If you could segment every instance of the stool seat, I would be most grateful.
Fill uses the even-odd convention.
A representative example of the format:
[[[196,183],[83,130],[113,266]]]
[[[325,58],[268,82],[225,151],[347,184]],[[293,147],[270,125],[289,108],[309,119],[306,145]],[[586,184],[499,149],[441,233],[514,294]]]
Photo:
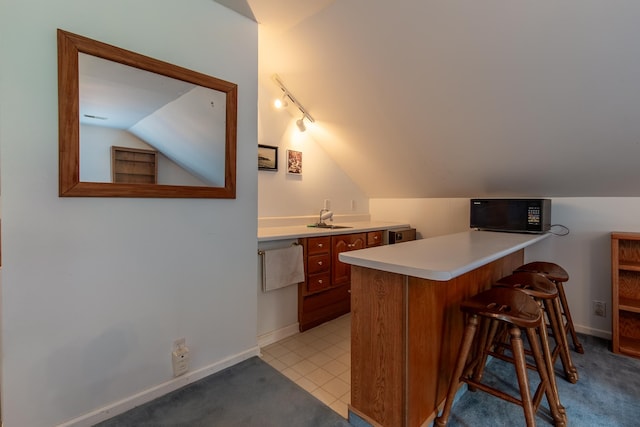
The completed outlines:
[[[544,309],[546,315],[549,320],[549,326],[551,330],[551,334],[555,341],[555,346],[551,352],[553,364],[557,359],[560,355],[566,379],[570,382],[575,384],[578,380],[578,373],[577,369],[574,365],[570,354],[566,334],[562,328],[562,310],[558,291],[556,286],[553,282],[543,275],[538,273],[522,272],[517,272],[500,279],[494,284],[494,287],[506,287],[519,290],[528,295],[539,303]]]
[[[525,264],[515,270],[514,272],[531,272],[538,273],[542,274],[548,278],[553,281],[566,282],[569,280],[569,275],[567,271],[559,265],[554,263],[548,262],[537,261]]]
[[[494,287],[460,303],[460,310],[468,316],[455,367],[451,377],[443,411],[435,421],[435,426],[442,427],[447,425],[456,392],[461,382],[468,383],[470,391],[480,390],[523,407],[527,427],[535,426],[535,414],[544,395],[549,405],[550,411],[556,426],[566,427],[566,412],[560,403],[557,388],[552,386],[551,378],[553,377],[552,364],[543,312],[537,302],[531,297],[522,291],[506,287]],[[519,398],[482,382],[484,368],[489,354],[514,365],[520,394]],[[504,327],[508,329],[511,358],[494,352],[494,338],[499,327]],[[526,333],[534,360],[536,365],[527,366],[521,334],[523,329]],[[526,368],[534,369],[539,373],[540,381],[532,398]],[[480,319],[483,323],[483,328],[487,333],[476,334]],[[473,353],[473,357],[469,357],[475,337],[476,349]]]
[[[529,272],[542,274],[550,280],[556,285],[559,295],[562,312],[561,321],[563,316],[567,321],[562,321],[566,333],[570,333],[576,352],[580,353],[584,353],[584,349],[577,336],[564,289],[564,283],[568,282],[569,278],[568,272],[562,267],[556,263],[540,261],[535,261],[523,265],[517,268],[514,272]]]
[[[511,287],[512,288],[521,290],[532,297],[543,298],[556,298],[558,294],[556,286],[547,278],[543,275],[537,273],[523,272],[516,272],[498,280],[494,285],[495,286]]]
[[[540,324],[541,318],[541,314],[540,307],[524,294],[517,292],[507,292],[503,289],[494,288],[480,293],[473,297],[462,302],[460,308],[463,312],[475,314],[511,323],[523,328],[533,328]]]

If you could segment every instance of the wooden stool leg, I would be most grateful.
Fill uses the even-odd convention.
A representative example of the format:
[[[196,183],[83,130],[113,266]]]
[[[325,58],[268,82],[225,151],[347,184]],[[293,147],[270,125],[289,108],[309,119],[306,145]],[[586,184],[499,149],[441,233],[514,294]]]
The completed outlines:
[[[511,342],[516,372],[521,398],[521,402],[524,412],[527,427],[535,427],[535,413],[533,407],[529,386],[523,342],[522,342],[520,329],[516,326],[510,327]]]
[[[542,393],[546,396],[552,416],[557,427],[566,426],[566,409],[561,405],[558,392],[553,369],[551,354],[549,347],[548,337],[546,331],[546,325],[542,323],[537,333],[535,329],[527,329],[527,334],[538,373],[540,377],[541,385],[537,392],[544,392],[539,394],[534,397],[534,404],[537,409],[542,398]],[[539,336],[540,342],[538,341]]]
[[[476,332],[478,324],[478,316],[474,314],[469,316],[464,333],[454,371],[451,377],[448,391],[442,415],[436,418],[435,425],[439,427],[445,427],[447,424],[454,398],[460,383],[460,378],[465,368],[466,363],[473,341],[474,336]]]
[[[565,295],[564,288],[562,282],[555,282],[558,292],[562,306],[564,315],[567,320],[567,325],[568,331],[571,334],[575,349],[577,353],[583,354],[584,350],[582,345],[579,341],[576,333],[570,312],[568,303]]]
[[[499,325],[499,329],[494,337],[494,343],[495,345],[494,352],[498,354],[503,355],[505,350],[509,345],[509,329],[504,325]]]
[[[567,337],[562,325],[562,318],[559,299],[557,297],[552,300],[544,300],[545,310],[549,319],[554,339],[558,348],[557,350],[561,359],[565,374],[567,380],[572,383],[576,383],[578,379],[578,375],[577,370],[573,364],[569,350]],[[552,356],[552,363],[555,358]],[[551,366],[553,373],[553,363]]]
[[[480,340],[482,345],[479,349],[478,356],[474,367],[473,380],[478,383],[481,382],[488,356],[488,352],[493,344],[497,329],[500,322],[491,318],[489,321],[489,326],[488,331],[484,337]],[[469,390],[475,391],[475,387],[469,385]]]
[[[539,335],[541,343],[543,361],[547,367],[547,372],[549,376],[550,391],[554,400],[557,402],[557,409],[560,414],[561,418],[556,420],[557,425],[565,426],[566,422],[566,410],[560,401],[559,393],[554,373],[549,345],[548,336],[545,327]]]

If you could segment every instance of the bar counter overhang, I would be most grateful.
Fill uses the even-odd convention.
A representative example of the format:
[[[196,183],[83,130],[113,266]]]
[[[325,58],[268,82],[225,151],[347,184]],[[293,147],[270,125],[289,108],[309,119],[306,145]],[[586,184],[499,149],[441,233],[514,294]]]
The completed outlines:
[[[350,417],[355,416],[370,424],[391,427],[428,425],[437,415],[438,408],[444,401],[463,331],[464,319],[459,309],[460,302],[490,287],[493,282],[507,275],[524,263],[524,249],[546,238],[550,234],[527,234],[478,231],[469,231],[454,234],[349,252],[341,253],[338,259],[351,265],[351,394]]]

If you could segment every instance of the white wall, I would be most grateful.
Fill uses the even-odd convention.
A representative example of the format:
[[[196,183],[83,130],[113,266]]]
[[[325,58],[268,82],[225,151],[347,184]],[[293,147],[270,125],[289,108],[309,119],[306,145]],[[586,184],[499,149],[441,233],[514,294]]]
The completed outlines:
[[[112,162],[111,147],[116,146],[158,151],[157,180],[158,184],[200,186],[208,185],[184,169],[155,148],[148,144],[131,133],[123,130],[100,126],[80,125],[81,139],[86,142],[80,145],[80,181],[99,182],[112,182]]]
[[[611,297],[610,232],[615,231],[640,231],[640,198],[552,198],[552,224],[563,224],[571,230],[567,236],[553,236],[525,251],[525,262],[537,260],[555,262],[563,266],[571,275],[566,290],[574,322],[578,331],[610,339],[611,331]],[[372,220],[396,220],[409,221],[424,238],[469,229],[469,199],[371,199],[370,206]],[[592,300],[606,301],[607,318],[593,316]]]
[[[431,237],[463,231],[469,229],[469,199],[455,198],[444,198],[440,199],[370,199],[370,212],[372,220],[389,221],[408,223],[416,229],[418,239]]]
[[[321,117],[315,117],[316,123],[305,122],[308,130],[300,133],[294,122],[302,116],[294,106],[280,112],[273,107],[273,100],[282,93],[269,74],[259,76],[259,102],[258,143],[278,147],[278,171],[258,171],[258,220],[260,225],[304,224],[317,221],[319,212],[324,206],[324,200],[329,199],[329,207],[335,214],[335,222],[368,219],[368,198],[363,192],[326,152],[324,147],[317,140],[318,135],[326,137]],[[268,292],[261,292],[261,266],[258,261],[257,291],[258,307],[258,337],[261,347],[298,332],[297,306],[298,302],[297,287],[292,286]],[[286,152],[289,148],[303,153],[301,176],[287,174]],[[271,249],[290,245],[290,241],[262,242],[259,249]],[[295,94],[294,87],[287,87]]]
[[[183,384],[188,378],[172,382],[170,351],[174,340],[184,336],[191,351],[191,372],[202,376],[256,353],[256,253],[257,173],[256,169],[257,111],[257,25],[210,0],[173,1],[157,0],[90,2],[80,0],[36,1],[6,0],[0,3],[0,136],[2,187],[2,415],[4,427],[46,427],[72,420],[87,425],[111,415],[99,412],[116,402],[115,411]],[[57,52],[55,28],[61,28],[239,84],[237,198],[233,200],[58,198]]]
[[[298,110],[290,106],[288,110],[278,111],[271,104],[280,90],[269,75],[261,75],[259,85],[259,110],[258,143],[278,147],[278,172],[258,171],[258,214],[259,218],[317,215],[322,208],[325,199],[330,199],[330,208],[337,215],[364,214],[368,213],[368,198],[364,193],[350,178],[347,171],[340,168],[317,141],[318,136],[322,136],[325,131],[321,117],[315,117],[316,123],[305,122],[307,128],[306,132],[300,132],[294,122],[301,117]],[[286,152],[289,149],[303,152],[302,176],[286,174]],[[288,87],[294,94],[296,90]]]

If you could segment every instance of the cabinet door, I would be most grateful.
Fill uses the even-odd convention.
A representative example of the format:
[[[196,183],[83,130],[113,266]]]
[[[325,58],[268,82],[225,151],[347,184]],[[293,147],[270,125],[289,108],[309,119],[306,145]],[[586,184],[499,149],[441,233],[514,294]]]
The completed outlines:
[[[351,237],[349,250],[354,250],[361,249],[365,248],[366,244],[366,237],[364,233],[360,234],[357,234],[351,235]]]
[[[365,246],[365,241],[366,237],[365,233],[359,233],[357,234],[353,234],[332,236],[332,245],[333,249],[332,260],[332,287],[350,282],[350,277],[351,265],[340,262],[339,259],[339,253],[359,249],[363,249]]]

